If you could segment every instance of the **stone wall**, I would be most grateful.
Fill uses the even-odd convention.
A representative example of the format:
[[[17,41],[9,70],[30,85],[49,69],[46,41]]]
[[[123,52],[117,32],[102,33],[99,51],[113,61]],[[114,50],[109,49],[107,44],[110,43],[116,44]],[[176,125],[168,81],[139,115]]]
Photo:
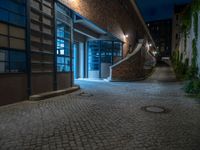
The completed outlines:
[[[142,68],[141,68],[143,60],[139,58],[141,57],[141,51],[139,51],[136,55],[126,61],[125,61],[119,65],[113,68],[112,67],[111,81],[132,81],[142,77],[143,75],[144,77],[142,70]]]

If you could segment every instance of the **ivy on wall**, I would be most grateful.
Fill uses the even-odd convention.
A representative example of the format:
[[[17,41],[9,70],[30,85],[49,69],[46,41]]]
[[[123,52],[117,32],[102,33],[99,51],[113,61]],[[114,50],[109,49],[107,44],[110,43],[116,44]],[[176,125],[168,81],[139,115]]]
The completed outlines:
[[[195,38],[197,41],[198,37],[198,12],[194,12],[193,17],[193,21],[194,19],[193,23],[194,29]]]
[[[189,31],[191,27],[192,17],[191,19],[191,14],[192,10],[191,12],[191,7],[187,7],[185,11],[183,16],[182,17],[182,29],[184,36],[184,51],[186,51],[187,44],[187,40],[189,33]]]
[[[185,84],[185,91],[188,93],[200,95],[200,80],[198,77],[198,71],[197,60],[198,52],[197,45],[198,37],[200,33],[198,33],[200,26],[198,23],[199,22],[198,18],[199,19],[198,15],[200,11],[200,0],[193,0],[191,4],[185,10],[183,15],[182,16],[182,30],[184,41],[184,52],[186,51],[187,45],[187,40],[191,29],[193,26],[194,38],[192,41],[192,57],[191,64],[189,67],[188,62],[190,62],[186,58],[184,63],[180,58],[180,56],[179,52],[174,53],[173,58],[172,56],[172,61],[176,75],[182,79],[190,80]]]
[[[198,14],[200,10],[200,0],[193,0],[191,5],[187,7],[182,18],[182,28],[184,35],[184,51],[186,51],[187,44],[187,40],[189,33],[190,30],[192,26],[192,20],[193,22],[193,29],[195,37],[194,38],[192,42],[192,63],[189,69],[188,68],[187,78],[189,79],[196,78],[198,73],[197,60],[197,49],[198,31],[198,27],[199,29],[198,22]]]
[[[195,37],[194,38],[192,42],[192,62],[191,67],[190,71],[191,70],[193,74],[193,78],[197,78],[198,72],[197,59],[198,51],[197,47],[198,33],[198,15],[200,8],[200,0],[194,0],[191,6],[192,17],[191,18],[193,17],[193,29]]]

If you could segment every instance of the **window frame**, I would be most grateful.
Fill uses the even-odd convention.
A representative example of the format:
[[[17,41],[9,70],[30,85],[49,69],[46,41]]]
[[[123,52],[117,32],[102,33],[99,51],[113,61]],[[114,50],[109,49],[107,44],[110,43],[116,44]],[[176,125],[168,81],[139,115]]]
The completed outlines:
[[[7,57],[6,59],[8,60],[0,60],[0,63],[7,63],[8,67],[8,71],[7,72],[6,68],[4,72],[0,72],[0,76],[2,74],[23,74],[27,73],[27,68],[26,61],[27,63],[26,51],[19,50],[7,48],[0,48],[0,51],[5,51],[7,53]],[[21,63],[25,64],[24,71],[20,71],[16,72],[11,71],[11,63]],[[14,52],[20,53],[24,55],[24,61],[17,61],[11,60],[11,53]]]
[[[7,35],[3,34],[0,33],[1,38],[2,37],[6,37],[8,40],[8,47],[6,47],[0,46],[0,48],[11,49],[16,49],[24,51],[26,51],[26,29],[21,27],[10,25],[12,24],[5,23],[0,21],[0,23],[7,25],[7,30],[8,28]],[[10,35],[10,27],[13,27],[11,26],[22,29],[23,31],[24,29],[24,38],[17,37],[12,35]],[[24,49],[12,48],[11,47],[11,39],[15,39],[19,40],[24,41]]]
[[[91,67],[91,65],[100,65],[102,62],[109,63],[113,64],[114,60],[114,57],[118,57],[120,61],[123,57],[123,42],[114,40],[90,40],[92,41],[88,41],[88,52],[87,56],[88,60],[87,65],[88,63],[88,71],[100,71],[100,66],[99,67],[99,69],[90,69],[96,67]],[[95,46],[99,54],[100,55],[95,55],[92,53],[90,53],[90,47],[91,49],[90,43],[91,43],[94,42],[96,46]],[[90,61],[91,58],[88,57],[98,57],[98,62],[96,61]],[[116,45],[114,44],[119,43],[119,47],[114,46]],[[116,53],[116,49],[119,48],[119,51]],[[104,59],[106,61],[101,61]],[[114,55],[115,52],[117,55]],[[107,52],[105,51],[110,50]],[[105,54],[102,54],[103,53]]]
[[[56,22],[55,20],[56,26],[56,72],[59,73],[71,73],[72,71],[72,52],[71,48],[72,46],[72,38],[71,40],[72,32],[72,24],[69,23],[72,23],[71,13],[70,9],[69,9],[61,4],[60,3],[56,3]],[[60,49],[58,49],[58,40],[62,40],[64,43],[64,48],[63,46],[64,51],[64,54],[62,54],[60,53]],[[63,24],[64,30],[63,28],[64,36],[65,37],[59,36],[58,31],[59,31],[58,24],[59,23]],[[63,16],[68,18],[69,20],[69,22],[65,21],[60,19],[58,15],[63,15]],[[64,68],[69,68],[63,71],[58,70],[59,67],[57,66],[62,65],[66,67]],[[64,63],[58,63],[58,57],[60,57],[64,59]],[[69,64],[65,61],[68,60],[69,60]],[[65,36],[66,33],[69,37]],[[68,28],[69,28],[69,30],[65,29]]]
[[[15,25],[20,27],[24,27],[25,29],[26,25],[26,3],[24,1],[21,3],[11,0],[7,0],[9,1],[6,1],[6,3],[15,3],[15,4],[20,6],[18,7],[22,7],[24,8],[24,12],[22,14],[22,12],[20,13],[16,11],[15,11],[12,9],[10,9],[6,7],[0,7],[0,11],[1,9],[6,15],[7,13],[7,17],[5,20],[5,18],[0,20],[2,22],[6,22],[4,23],[10,24],[15,26]],[[13,21],[11,16],[13,15],[17,15],[13,18],[16,18],[16,16],[20,17],[17,19],[21,18],[19,19],[21,20],[16,23],[15,21]]]

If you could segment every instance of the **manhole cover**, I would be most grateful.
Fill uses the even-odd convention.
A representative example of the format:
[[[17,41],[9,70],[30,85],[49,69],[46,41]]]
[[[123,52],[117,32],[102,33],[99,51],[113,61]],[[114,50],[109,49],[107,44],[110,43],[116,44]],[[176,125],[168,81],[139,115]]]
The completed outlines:
[[[94,95],[84,92],[82,92],[78,94],[78,96],[89,97],[90,97]]]
[[[142,110],[149,112],[156,113],[166,113],[169,111],[165,108],[160,106],[144,106],[146,107],[142,107]]]

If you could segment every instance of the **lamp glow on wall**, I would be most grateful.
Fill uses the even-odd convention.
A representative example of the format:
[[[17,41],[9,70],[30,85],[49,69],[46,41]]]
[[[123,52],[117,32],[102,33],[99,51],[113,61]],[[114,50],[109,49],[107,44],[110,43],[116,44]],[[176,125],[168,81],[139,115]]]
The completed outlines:
[[[63,0],[66,1],[68,3],[76,1],[74,0]]]
[[[146,45],[148,52],[150,49],[151,46],[152,48],[152,44],[147,42]]]
[[[158,53],[157,51],[156,51],[154,51],[152,52],[155,57]]]
[[[126,33],[125,38],[128,38],[130,36],[127,34]]]

